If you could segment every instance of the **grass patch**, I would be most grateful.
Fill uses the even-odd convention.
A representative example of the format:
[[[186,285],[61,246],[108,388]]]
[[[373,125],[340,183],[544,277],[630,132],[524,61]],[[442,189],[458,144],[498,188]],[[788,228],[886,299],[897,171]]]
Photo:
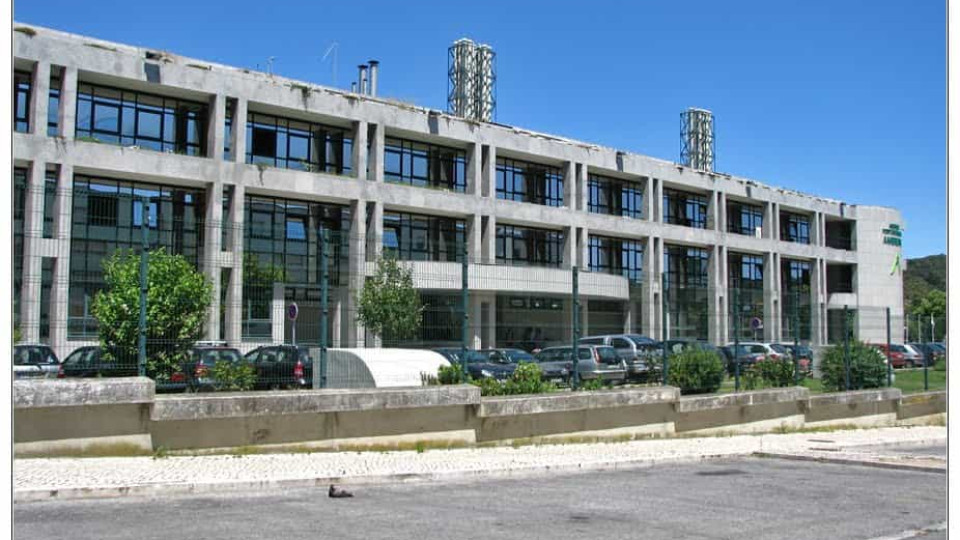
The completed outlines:
[[[900,388],[901,392],[905,394],[924,392],[924,370],[921,368],[903,369],[895,371],[895,376],[894,387]],[[928,369],[928,373],[929,391],[937,391],[946,390],[946,378],[947,372],[934,369]]]
[[[153,451],[145,449],[132,443],[95,443],[81,449],[73,448],[65,448],[42,451],[25,451],[15,452],[15,458],[76,458],[81,457],[86,458],[109,457],[137,457],[154,455]]]

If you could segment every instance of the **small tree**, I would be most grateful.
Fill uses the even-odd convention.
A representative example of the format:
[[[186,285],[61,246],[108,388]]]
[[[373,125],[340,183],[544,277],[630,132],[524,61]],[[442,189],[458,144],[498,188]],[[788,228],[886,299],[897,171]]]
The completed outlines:
[[[402,267],[394,257],[387,255],[378,258],[374,275],[367,278],[359,295],[357,320],[370,332],[387,340],[396,340],[409,339],[415,336],[420,327],[423,309],[419,296],[413,285],[412,273],[410,269]]]
[[[864,343],[855,341],[849,344],[850,390],[856,390],[882,387],[886,384],[887,368],[883,353],[877,349]],[[821,366],[822,375],[821,379],[824,389],[835,391],[844,391],[846,387],[846,376],[845,347],[841,344],[829,347],[826,351]]]
[[[192,344],[200,335],[212,297],[212,286],[206,277],[181,256],[169,254],[163,248],[150,252],[148,258],[147,289],[147,374],[160,381],[166,381],[187,357]],[[107,357],[129,364],[134,363],[138,352],[140,296],[140,257],[131,250],[118,250],[103,263],[106,289],[97,293],[92,304],[92,312],[98,321],[99,339]]]

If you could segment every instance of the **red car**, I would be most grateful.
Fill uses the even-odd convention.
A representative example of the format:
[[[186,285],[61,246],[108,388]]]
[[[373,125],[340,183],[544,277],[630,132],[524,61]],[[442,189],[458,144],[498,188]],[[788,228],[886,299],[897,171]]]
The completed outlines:
[[[893,368],[914,367],[915,360],[911,354],[903,345],[891,344],[889,358],[887,355],[887,344],[870,344],[870,346],[879,350],[884,356],[886,358],[888,357]]]

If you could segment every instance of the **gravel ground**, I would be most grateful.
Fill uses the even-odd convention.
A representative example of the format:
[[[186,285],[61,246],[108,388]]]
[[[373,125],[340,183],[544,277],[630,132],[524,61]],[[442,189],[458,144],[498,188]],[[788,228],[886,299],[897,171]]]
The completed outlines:
[[[892,444],[934,443],[947,440],[946,427],[897,427],[820,433],[802,433],[671,439],[608,443],[522,446],[518,448],[507,447],[393,452],[327,452],[286,454],[103,458],[39,458],[14,460],[14,498],[21,501],[57,497],[62,498],[193,492],[232,487],[304,486],[334,479],[342,483],[387,481],[460,479],[484,475],[504,475],[527,474],[551,470],[609,469],[747,455],[757,452],[780,454],[822,453],[837,457],[839,451],[848,452],[850,448]]]

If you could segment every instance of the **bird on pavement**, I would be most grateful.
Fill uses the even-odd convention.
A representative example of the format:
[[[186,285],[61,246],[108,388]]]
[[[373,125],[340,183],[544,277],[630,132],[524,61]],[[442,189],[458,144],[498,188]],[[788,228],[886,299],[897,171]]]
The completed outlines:
[[[331,498],[346,498],[353,497],[352,493],[343,489],[338,488],[334,485],[330,485],[328,495]]]

